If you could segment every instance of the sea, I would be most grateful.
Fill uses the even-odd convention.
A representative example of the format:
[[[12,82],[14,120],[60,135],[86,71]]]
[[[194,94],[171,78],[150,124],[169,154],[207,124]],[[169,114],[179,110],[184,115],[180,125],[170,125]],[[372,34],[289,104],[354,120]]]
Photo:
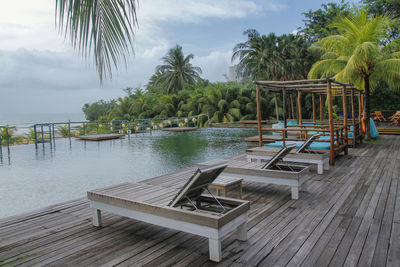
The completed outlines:
[[[83,112],[79,113],[46,113],[42,114],[38,113],[22,114],[4,114],[0,113],[0,126],[15,126],[17,130],[14,134],[17,135],[23,135],[29,132],[29,129],[35,124],[41,123],[58,122],[79,121],[85,121],[85,117]]]

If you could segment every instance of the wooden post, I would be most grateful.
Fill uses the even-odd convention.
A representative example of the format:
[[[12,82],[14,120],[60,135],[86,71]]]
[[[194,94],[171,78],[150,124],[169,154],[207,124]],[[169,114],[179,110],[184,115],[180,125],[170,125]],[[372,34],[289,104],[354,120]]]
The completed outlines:
[[[323,95],[321,94],[319,95],[320,103],[320,121],[323,121],[323,105],[324,107],[323,102]]]
[[[261,147],[263,146],[262,135],[261,115],[261,100],[260,85],[257,84],[256,87],[257,106],[257,122],[258,126],[259,142],[259,146]]]
[[[294,111],[294,107],[292,94],[290,94],[291,109],[292,117],[291,115],[292,119],[295,119]]]
[[[288,110],[288,118],[289,120],[293,118],[291,117],[292,113],[290,101],[289,99]],[[290,93],[289,96],[290,98]]]
[[[287,126],[286,110],[286,90],[284,87],[282,91],[283,103],[283,114],[284,128],[288,127]],[[285,136],[287,136],[287,134],[285,131]]]
[[[359,113],[359,132],[360,136],[363,136],[362,122],[362,118],[363,106],[362,95],[360,91],[358,94]]]
[[[344,131],[345,137],[344,135],[345,145],[345,155],[349,154],[348,153],[348,127],[348,120],[347,103],[347,93],[346,86],[343,86],[342,91],[343,105],[344,123]]]
[[[361,92],[358,92],[358,102],[359,112],[358,117],[360,125],[361,124],[361,120],[362,106],[361,96]]]
[[[331,86],[331,82],[328,78],[327,80],[327,89],[328,109],[329,120],[330,138],[330,164],[333,165],[334,165],[335,155],[334,136],[334,129],[333,116],[332,97]]]
[[[298,114],[299,125],[302,126],[302,113],[301,98],[301,91],[298,91],[297,106],[298,104],[298,113],[299,115]]]
[[[312,93],[312,100],[313,116],[313,122],[315,126],[316,120],[316,112],[315,97],[315,93]]]
[[[279,111],[278,104],[277,95],[275,92],[274,95],[275,108],[276,116],[276,120],[279,121]]]
[[[355,114],[354,97],[354,90],[352,87],[351,92],[351,99],[352,117],[353,137],[353,147],[356,147],[357,143],[356,145],[357,138],[356,140],[355,123]]]

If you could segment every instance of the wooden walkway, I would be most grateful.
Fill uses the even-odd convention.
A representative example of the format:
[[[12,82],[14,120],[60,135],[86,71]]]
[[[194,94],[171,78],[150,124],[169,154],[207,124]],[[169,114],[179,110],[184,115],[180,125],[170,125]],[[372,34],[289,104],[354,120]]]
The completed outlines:
[[[79,135],[74,137],[77,139],[91,141],[100,141],[107,140],[124,138],[125,136],[125,134],[91,134],[87,135]]]
[[[248,241],[244,242],[228,239],[223,242],[223,261],[221,266],[369,266],[400,266],[400,188],[399,184],[400,170],[400,136],[382,136],[382,143],[370,144],[362,144],[358,149],[349,149],[349,155],[340,157],[333,168],[322,175],[313,174],[301,192],[299,200],[291,200],[288,187],[243,182],[243,198],[251,201],[248,228]],[[158,227],[110,214],[104,213],[104,227],[96,228],[91,225],[91,213],[86,199],[78,199],[19,216],[12,217],[0,220],[0,263],[21,266],[43,265],[98,266],[126,266],[133,265],[166,266],[175,264],[179,266],[215,265],[208,258],[208,243],[206,239],[189,234]],[[147,180],[143,183],[167,187],[179,188],[194,169],[190,169]]]

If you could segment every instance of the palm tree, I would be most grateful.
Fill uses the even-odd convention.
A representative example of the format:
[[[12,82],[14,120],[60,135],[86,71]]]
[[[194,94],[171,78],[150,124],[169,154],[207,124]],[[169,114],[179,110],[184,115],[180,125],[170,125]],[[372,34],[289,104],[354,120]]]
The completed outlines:
[[[311,65],[315,62],[316,54],[306,50],[310,46],[304,36],[291,34],[287,35],[277,36],[273,33],[267,35],[260,35],[255,29],[249,29],[243,33],[249,38],[246,42],[237,44],[233,49],[232,62],[239,58],[238,71],[245,77],[250,77],[254,79],[288,80],[293,79],[301,79],[306,77]]]
[[[366,139],[370,139],[369,121],[370,113],[370,89],[375,87],[379,81],[383,81],[394,87],[398,87],[400,79],[400,52],[389,53],[390,43],[382,43],[381,40],[385,38],[387,32],[393,24],[393,20],[385,16],[369,17],[367,13],[361,9],[348,16],[339,17],[336,22],[329,26],[338,29],[339,34],[328,36],[315,43],[315,47],[322,50],[324,53],[321,60],[314,64],[309,74],[309,78],[326,77],[333,77],[339,81],[352,83],[365,90],[365,104],[364,119],[366,119]]]
[[[155,84],[161,84],[165,86],[167,93],[176,93],[180,90],[182,90],[185,84],[194,84],[199,77],[202,72],[201,68],[193,66],[190,62],[194,57],[194,55],[190,54],[185,57],[182,50],[182,46],[176,45],[176,47],[170,49],[166,56],[163,57],[164,65],[158,65],[156,68],[156,73],[159,74]]]
[[[100,81],[102,81],[103,77],[112,76],[112,67],[117,68],[118,63],[122,60],[125,64],[128,55],[133,52],[133,43],[134,29],[137,24],[136,8],[137,0],[56,0],[56,23],[58,24],[60,32],[69,37],[73,47],[86,58],[93,55]]]
[[[278,69],[282,60],[281,56],[276,48],[279,38],[273,33],[269,34],[268,37],[264,35],[260,35],[255,29],[249,29],[242,34],[247,35],[248,39],[246,42],[237,44],[233,49],[232,62],[239,58],[238,71],[243,77],[250,77],[254,79],[270,79],[273,77],[277,76]]]

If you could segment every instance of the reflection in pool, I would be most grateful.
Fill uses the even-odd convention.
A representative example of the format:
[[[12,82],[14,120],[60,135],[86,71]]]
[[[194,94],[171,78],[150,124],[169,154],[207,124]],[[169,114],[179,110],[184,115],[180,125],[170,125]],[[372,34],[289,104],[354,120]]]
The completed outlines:
[[[248,147],[243,138],[247,136],[256,135],[256,129],[230,129],[208,128],[192,132],[180,133],[170,133],[157,131],[150,134],[133,135],[129,138],[98,142],[83,141],[72,139],[58,139],[53,147],[48,144],[40,144],[36,150],[34,145],[12,146],[8,154],[7,148],[3,147],[0,156],[0,218],[9,216],[36,209],[64,201],[85,196],[87,190],[128,181],[137,181],[175,171],[208,160],[227,157],[242,153]]]

